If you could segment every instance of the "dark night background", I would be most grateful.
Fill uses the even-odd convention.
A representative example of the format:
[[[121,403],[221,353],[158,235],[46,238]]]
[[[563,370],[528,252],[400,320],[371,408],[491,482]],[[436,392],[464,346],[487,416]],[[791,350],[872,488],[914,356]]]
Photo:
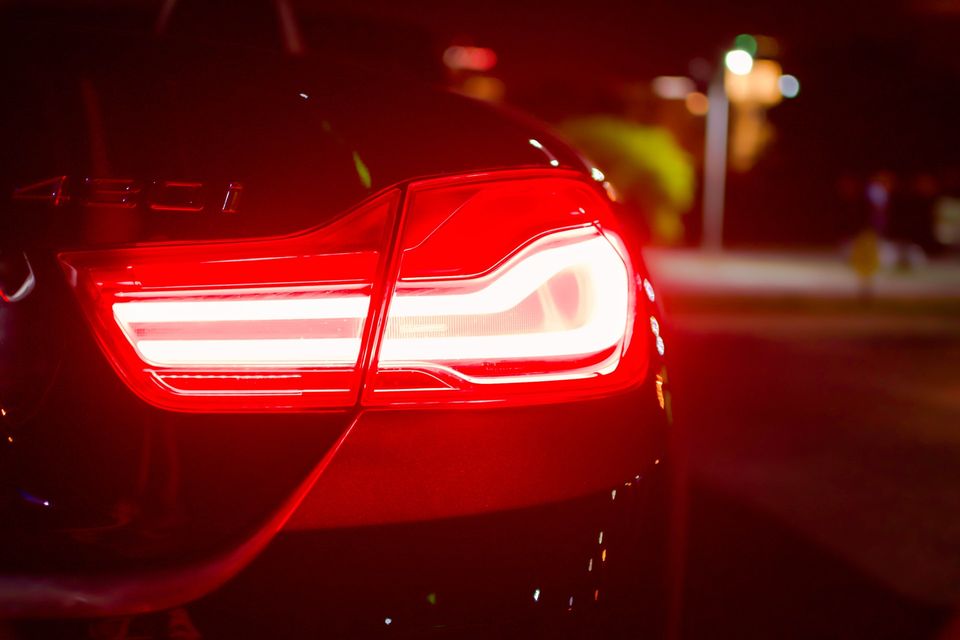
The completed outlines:
[[[935,175],[948,192],[960,189],[960,129],[956,122],[960,96],[960,50],[955,46],[960,30],[960,5],[950,2],[737,2],[632,2],[617,0],[599,3],[504,2],[322,3],[322,11],[367,16],[387,23],[408,25],[441,49],[450,41],[489,47],[499,54],[495,73],[506,85],[506,100],[553,123],[580,114],[624,111],[617,87],[625,82],[647,82],[657,75],[689,75],[692,61],[716,61],[738,33],[765,34],[778,40],[777,60],[802,82],[801,94],[768,110],[776,137],[751,171],[730,177],[726,237],[735,243],[830,244],[852,235],[864,222],[856,201],[842,197],[838,183],[843,177],[862,181],[875,172],[889,171],[907,178],[918,173]],[[636,121],[655,125],[661,118],[655,103],[631,111]],[[685,220],[688,241],[695,241],[700,229],[695,206]],[[305,2],[302,6],[308,16],[320,3]]]

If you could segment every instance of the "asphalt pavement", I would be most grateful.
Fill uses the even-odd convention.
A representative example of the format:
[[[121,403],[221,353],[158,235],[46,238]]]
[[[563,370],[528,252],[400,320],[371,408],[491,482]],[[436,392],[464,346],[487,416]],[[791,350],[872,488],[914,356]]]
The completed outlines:
[[[647,256],[669,317],[665,333],[679,429],[683,431],[690,478],[689,531],[683,635],[689,638],[960,638],[956,617],[960,600],[960,311],[960,264],[946,261],[918,271],[888,273],[874,300],[862,303],[855,278],[833,254],[714,253],[659,251]]]

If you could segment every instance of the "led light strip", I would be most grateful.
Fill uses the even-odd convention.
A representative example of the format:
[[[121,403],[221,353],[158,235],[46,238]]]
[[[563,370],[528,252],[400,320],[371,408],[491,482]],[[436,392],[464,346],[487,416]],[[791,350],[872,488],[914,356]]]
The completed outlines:
[[[628,310],[628,274],[622,259],[609,242],[594,232],[587,240],[535,252],[535,245],[497,275],[487,287],[471,293],[447,295],[397,296],[389,312],[388,333],[395,335],[414,318],[466,315],[491,315],[508,311],[533,294],[561,272],[572,269],[581,277],[591,304],[587,321],[578,327],[564,330],[482,336],[470,336],[385,338],[380,353],[380,364],[432,361],[445,362],[479,360],[529,359],[581,355],[601,352],[618,343],[625,333]]]
[[[345,296],[332,292],[323,297],[284,297],[278,296],[239,300],[224,299],[196,300],[133,301],[113,304],[114,317],[121,328],[136,324],[182,323],[189,322],[258,321],[349,318],[365,318],[369,305],[369,296],[359,295]]]
[[[326,295],[311,297],[273,296],[242,300],[228,299],[137,301],[115,303],[112,308],[115,320],[140,357],[148,364],[161,367],[206,366],[245,367],[352,366],[356,364],[360,350],[359,324],[355,336],[330,338],[318,337],[270,338],[271,330],[275,335],[283,331],[282,324],[271,326],[271,322],[298,320],[361,319],[366,316],[369,305],[369,296],[361,295],[342,296],[335,292],[323,291]],[[183,326],[193,323],[219,323],[249,323],[251,329],[258,329],[264,337],[247,339],[142,339],[137,330],[165,324]]]
[[[583,236],[583,228],[571,232],[565,232],[549,235],[528,247],[497,272],[487,277],[491,282],[484,288],[464,294],[436,294],[422,295],[398,293],[391,304],[389,315],[393,317],[471,315],[491,315],[510,310],[563,270],[595,260],[604,262],[604,268],[616,271],[610,261],[611,257],[617,261],[620,271],[624,271],[623,263],[606,239],[591,232],[587,239],[557,247],[538,249],[544,244],[555,242],[558,238]],[[437,283],[414,282],[418,285],[431,286]],[[462,285],[462,281],[451,283]]]
[[[587,320],[574,328],[499,335],[386,338],[381,346],[380,364],[437,361],[441,362],[573,356],[600,352],[613,346],[624,336],[628,311],[628,273],[620,256],[608,241],[590,228],[548,235],[527,248],[493,274],[483,277],[487,284],[476,291],[454,294],[406,294],[398,292],[390,306],[388,326],[414,324],[418,318],[453,316],[492,316],[512,310],[565,270],[574,270],[589,299]],[[139,300],[113,303],[113,317],[145,363],[161,367],[251,367],[354,366],[358,360],[361,337],[282,337],[282,326],[271,326],[272,321],[366,318],[369,305],[369,295],[315,294],[311,296],[266,296],[254,299]],[[249,322],[254,327],[261,325],[262,338],[226,339],[141,339],[138,329],[149,331],[150,325],[201,323],[208,322]],[[418,287],[464,286],[464,281],[417,283]],[[583,237],[585,231],[590,234],[584,239],[559,246],[543,246],[568,238]]]
[[[287,367],[296,366],[351,366],[355,364],[360,351],[360,338],[352,338],[223,340],[142,340],[136,343],[136,349],[145,362],[158,366],[224,366],[228,367],[245,366]]]

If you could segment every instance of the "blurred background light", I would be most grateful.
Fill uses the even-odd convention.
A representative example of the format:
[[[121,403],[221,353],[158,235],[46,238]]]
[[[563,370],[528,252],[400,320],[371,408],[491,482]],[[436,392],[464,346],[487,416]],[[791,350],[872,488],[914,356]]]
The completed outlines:
[[[755,35],[756,47],[756,53],[753,54],[755,58],[775,58],[779,57],[781,53],[781,49],[779,41],[774,37],[763,35]]]
[[[779,89],[783,97],[788,98],[794,98],[799,94],[800,86],[799,80],[794,76],[790,74],[785,74],[780,76],[778,83]]]
[[[729,71],[736,75],[746,75],[750,73],[753,67],[754,59],[750,53],[741,49],[735,49],[726,53],[724,60],[726,66]]]
[[[447,48],[443,54],[443,62],[449,69],[457,71],[474,71],[483,72],[491,70],[497,64],[497,55],[492,49],[481,47],[453,45]]]
[[[503,81],[495,77],[484,75],[475,75],[465,79],[462,83],[460,88],[460,92],[474,98],[491,102],[501,102],[504,98],[506,90]]]
[[[756,38],[749,34],[739,34],[734,41],[734,49],[745,51],[752,57],[757,55],[758,44]]]
[[[731,102],[739,104],[750,103],[757,104],[768,107],[778,104],[782,99],[781,88],[779,84],[782,74],[781,64],[773,60],[762,59],[753,61],[749,72],[740,74],[733,71],[725,76],[725,90]]]
[[[685,99],[685,105],[687,109],[692,115],[699,116],[703,116],[707,114],[709,110],[709,99],[703,92],[690,92]]]
[[[663,99],[674,100],[683,100],[692,92],[696,91],[696,86],[694,82],[691,78],[684,76],[659,76],[654,78],[651,84],[653,92],[659,97]]]

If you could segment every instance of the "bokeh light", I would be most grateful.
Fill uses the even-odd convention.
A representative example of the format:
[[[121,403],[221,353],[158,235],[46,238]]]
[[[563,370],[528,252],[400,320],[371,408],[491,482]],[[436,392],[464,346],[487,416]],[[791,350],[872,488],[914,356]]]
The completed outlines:
[[[654,78],[651,84],[653,92],[659,97],[663,99],[674,100],[683,100],[691,92],[696,91],[696,86],[694,82],[691,78],[684,76],[659,76]]]
[[[687,109],[692,115],[699,116],[705,116],[709,110],[709,99],[703,92],[690,92],[685,99],[685,105]]]
[[[778,84],[781,94],[786,98],[794,98],[799,94],[800,86],[799,80],[794,76],[790,74],[784,74],[779,77]]]
[[[730,72],[736,75],[746,75],[750,73],[753,67],[754,59],[747,51],[740,49],[736,49],[728,52],[725,56],[725,65]]]
[[[734,48],[736,49],[745,51],[752,56],[757,55],[758,43],[756,38],[749,34],[739,34],[734,41]]]

